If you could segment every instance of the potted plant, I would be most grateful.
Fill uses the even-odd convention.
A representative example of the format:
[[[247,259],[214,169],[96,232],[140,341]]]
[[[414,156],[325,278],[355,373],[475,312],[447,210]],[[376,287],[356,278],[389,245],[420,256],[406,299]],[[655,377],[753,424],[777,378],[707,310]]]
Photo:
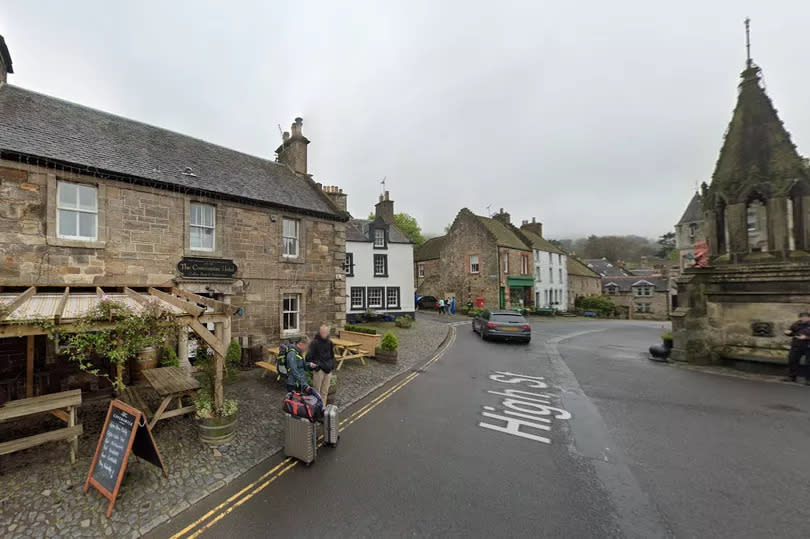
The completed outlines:
[[[663,346],[669,350],[673,349],[673,336],[671,332],[666,332],[661,335]]]
[[[400,328],[407,329],[412,326],[413,319],[408,315],[404,315],[399,317],[395,319],[395,325]]]
[[[398,349],[399,343],[396,336],[393,332],[389,331],[383,336],[380,346],[376,348],[376,360],[386,363],[396,363],[398,358]]]
[[[195,364],[201,374],[201,387],[195,398],[196,418],[199,436],[202,441],[209,445],[222,445],[230,442],[234,437],[237,423],[238,401],[222,397],[222,404],[217,403],[217,394],[225,394],[217,386],[217,363],[213,353],[200,343],[197,349]],[[237,341],[233,340],[228,347],[225,359],[225,378],[230,379],[235,378],[241,357],[241,347]]]

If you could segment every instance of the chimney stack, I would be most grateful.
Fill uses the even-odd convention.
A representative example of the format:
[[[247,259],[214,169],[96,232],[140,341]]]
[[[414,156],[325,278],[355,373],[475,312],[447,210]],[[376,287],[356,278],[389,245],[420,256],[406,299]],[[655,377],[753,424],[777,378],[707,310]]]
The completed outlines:
[[[527,230],[541,237],[543,237],[542,223],[536,222],[536,218],[532,217],[531,223],[525,222],[521,227],[522,229]]]
[[[307,145],[311,142],[302,134],[303,119],[297,116],[291,126],[291,132],[284,132],[282,136],[282,143],[276,150],[277,158],[277,162],[288,165],[295,172],[301,174],[307,174]]]
[[[393,224],[394,220],[394,202],[390,198],[389,191],[385,191],[384,195],[380,195],[379,201],[375,206],[375,213],[376,217],[381,218],[386,224]]]
[[[503,208],[500,208],[499,212],[491,217],[501,222],[506,225],[511,225],[511,217],[509,213],[505,212]]]
[[[337,207],[344,212],[347,212],[347,194],[344,193],[342,189],[336,186],[322,186],[321,188],[324,193],[328,196]]]
[[[2,35],[0,35],[0,87],[7,82],[7,74],[13,73],[12,62],[9,52]]]

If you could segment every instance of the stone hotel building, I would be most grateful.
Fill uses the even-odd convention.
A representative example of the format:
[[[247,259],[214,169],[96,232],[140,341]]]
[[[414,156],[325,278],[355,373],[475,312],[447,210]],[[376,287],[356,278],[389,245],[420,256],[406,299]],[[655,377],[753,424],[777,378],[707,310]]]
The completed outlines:
[[[302,120],[298,117],[276,150],[276,160],[249,155],[188,136],[8,84],[6,75],[12,72],[10,54],[0,38],[0,212],[0,285],[4,291],[71,286],[71,291],[155,287],[173,287],[228,301],[242,309],[241,316],[233,317],[232,336],[249,337],[251,342],[271,343],[303,333],[312,334],[321,322],[341,326],[345,320],[346,290],[344,269],[345,225],[349,215],[307,174],[307,141],[302,132]]]

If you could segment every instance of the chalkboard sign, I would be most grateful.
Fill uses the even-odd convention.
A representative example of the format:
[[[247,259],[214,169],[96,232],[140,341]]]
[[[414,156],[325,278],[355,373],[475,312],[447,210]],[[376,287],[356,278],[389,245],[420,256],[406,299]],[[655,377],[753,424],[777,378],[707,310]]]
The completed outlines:
[[[197,258],[185,257],[177,265],[177,269],[183,277],[198,278],[232,278],[238,269],[236,265],[232,260],[224,259],[202,258]]]
[[[110,404],[94,457],[84,487],[85,495],[91,485],[110,501],[106,516],[109,518],[117,496],[126,468],[130,452],[163,469],[164,475],[166,471],[151,432],[142,412],[118,400],[114,400]]]

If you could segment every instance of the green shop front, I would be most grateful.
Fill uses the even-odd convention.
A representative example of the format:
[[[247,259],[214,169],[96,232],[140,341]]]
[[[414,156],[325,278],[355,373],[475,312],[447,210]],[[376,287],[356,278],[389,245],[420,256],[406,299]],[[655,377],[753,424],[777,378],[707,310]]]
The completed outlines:
[[[506,283],[509,293],[508,308],[528,307],[533,305],[533,295],[534,277],[508,277]],[[504,309],[507,308],[507,299],[505,295],[504,287],[502,287],[500,292],[500,308]]]

